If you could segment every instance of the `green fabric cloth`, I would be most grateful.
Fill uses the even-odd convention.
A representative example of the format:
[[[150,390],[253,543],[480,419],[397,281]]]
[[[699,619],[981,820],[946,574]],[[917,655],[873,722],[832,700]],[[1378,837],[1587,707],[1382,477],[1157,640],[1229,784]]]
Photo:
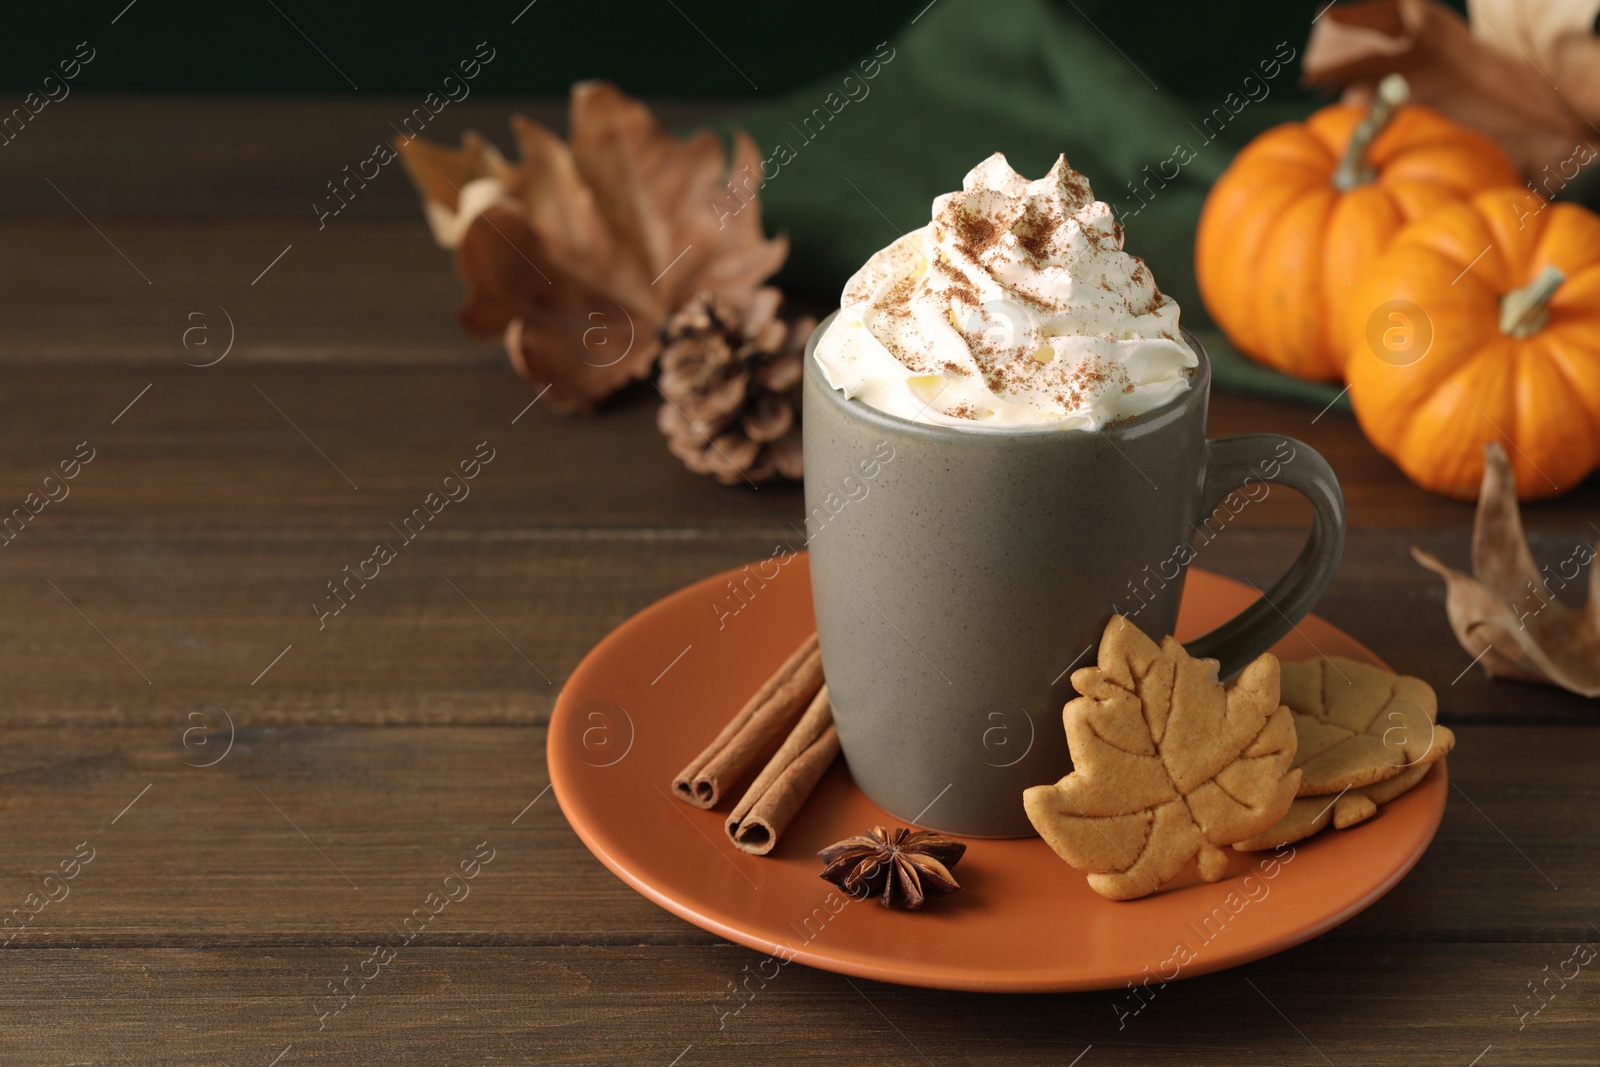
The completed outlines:
[[[728,125],[750,131],[765,155],[759,194],[767,226],[789,234],[793,252],[777,283],[834,301],[844,282],[871,254],[929,219],[932,199],[959,186],[967,170],[997,149],[1025,176],[1040,177],[1062,151],[1122,217],[1128,249],[1147,260],[1160,286],[1180,303],[1183,323],[1202,337],[1212,357],[1215,383],[1224,388],[1322,405],[1347,405],[1337,388],[1294,380],[1242,358],[1212,325],[1199,298],[1192,267],[1195,225],[1207,191],[1247,137],[1275,122],[1305,114],[1304,102],[1273,99],[1288,94],[1292,75],[1280,71],[1276,85],[1248,67],[1269,92],[1252,102],[1243,91],[1231,100],[1190,105],[1160,88],[1091,25],[1038,0],[938,0],[886,46],[866,45],[859,64],[738,117]]]

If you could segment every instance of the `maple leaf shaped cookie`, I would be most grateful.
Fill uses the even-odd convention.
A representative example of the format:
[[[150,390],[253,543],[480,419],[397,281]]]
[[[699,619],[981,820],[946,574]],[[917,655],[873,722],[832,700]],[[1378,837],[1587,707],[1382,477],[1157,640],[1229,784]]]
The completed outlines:
[[[1197,856],[1200,878],[1214,882],[1224,875],[1228,859],[1223,847],[1262,833],[1284,816],[1296,794],[1300,773],[1291,769],[1297,740],[1290,711],[1279,704],[1279,663],[1266,653],[1244,668],[1234,686],[1226,688],[1216,679],[1216,661],[1192,659],[1175,639],[1168,637],[1158,646],[1123,616],[1113,616],[1103,635],[1096,666],[1075,671],[1071,683],[1083,695],[1065,705],[1064,721],[1075,770],[1055,784],[1026,789],[1023,802],[1031,823],[1053,850],[1071,865],[1088,873],[1089,886],[1108,899],[1128,900],[1154,892]]]

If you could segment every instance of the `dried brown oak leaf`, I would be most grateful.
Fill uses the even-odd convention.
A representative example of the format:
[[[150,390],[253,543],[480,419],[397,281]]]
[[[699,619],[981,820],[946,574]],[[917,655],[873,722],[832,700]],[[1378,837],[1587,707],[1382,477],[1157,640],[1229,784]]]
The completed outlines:
[[[470,132],[459,151],[404,138],[396,142],[439,242],[456,250],[457,266],[470,291],[459,321],[474,336],[502,338],[514,367],[526,380],[549,391],[548,405],[560,411],[589,411],[630,380],[647,377],[660,350],[659,332],[668,314],[702,290],[742,301],[780,267],[788,253],[785,238],[765,238],[751,177],[760,173],[760,153],[747,134],[735,134],[731,169],[720,137],[707,129],[681,140],[662,128],[647,107],[604,82],[590,81],[572,87],[568,142],[521,115],[511,118],[520,158],[511,164]]]
[[[1228,860],[1223,847],[1255,836],[1277,823],[1294,799],[1301,772],[1291,769],[1297,740],[1290,710],[1279,703],[1279,662],[1267,653],[1247,665],[1232,688],[1217,681],[1215,661],[1193,659],[1172,636],[1157,644],[1121,615],[1112,617],[1099,646],[1098,665],[1075,671],[1071,683],[1083,695],[1065,705],[1064,717],[1074,770],[1055,784],[1026,789],[1023,800],[1030,821],[1053,850],[1075,868],[1086,871],[1091,889],[1111,899],[1126,900],[1146,896],[1174,877],[1196,856],[1201,879],[1214,882],[1224,875]]]
[[[1446,580],[1446,615],[1459,642],[1488,675],[1557,686],[1587,697],[1600,696],[1600,566],[1593,565],[1595,550],[1584,545],[1566,562],[1575,565],[1573,575],[1561,573],[1566,564],[1558,566],[1554,575],[1542,572],[1533,562],[1520,518],[1514,474],[1500,442],[1488,442],[1472,541],[1472,574],[1454,570],[1421,548],[1411,547],[1414,559]],[[1575,611],[1556,600],[1554,590],[1575,577],[1583,564],[1590,564],[1586,605]]]

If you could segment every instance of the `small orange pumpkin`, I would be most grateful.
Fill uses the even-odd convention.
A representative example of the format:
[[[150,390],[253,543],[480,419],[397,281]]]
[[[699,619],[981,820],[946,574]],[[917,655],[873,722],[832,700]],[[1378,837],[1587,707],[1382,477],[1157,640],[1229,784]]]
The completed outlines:
[[[1482,478],[1484,443],[1498,439],[1506,446],[1522,500],[1567,492],[1600,464],[1600,216],[1572,203],[1547,203],[1519,187],[1491,190],[1441,208],[1405,228],[1361,279],[1350,305],[1345,329],[1353,339],[1347,365],[1351,403],[1365,434],[1417,484],[1464,501],[1475,498]]]
[[[1486,188],[1521,182],[1507,155],[1487,136],[1456,124],[1428,108],[1404,105],[1408,92],[1403,76],[1383,78],[1370,111],[1340,104],[1317,111],[1304,124],[1289,123],[1265,132],[1243,149],[1213,187],[1203,208],[1196,238],[1196,271],[1202,297],[1214,320],[1242,352],[1287,374],[1315,380],[1339,380],[1348,346],[1344,311],[1356,281],[1404,224],[1435,207]]]

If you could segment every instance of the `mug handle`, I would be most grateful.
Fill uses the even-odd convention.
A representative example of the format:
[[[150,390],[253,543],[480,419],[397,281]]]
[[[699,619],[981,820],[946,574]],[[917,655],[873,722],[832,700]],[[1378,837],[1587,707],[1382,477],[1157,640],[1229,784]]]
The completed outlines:
[[[1254,481],[1286,485],[1302,494],[1313,505],[1313,523],[1301,553],[1285,574],[1258,600],[1228,622],[1184,645],[1193,657],[1217,659],[1220,664],[1219,677],[1228,678],[1282,638],[1310,612],[1336,574],[1345,542],[1345,509],[1342,491],[1331,467],[1319,453],[1302,442],[1276,434],[1247,434],[1206,441],[1206,464],[1197,522],[1204,522],[1228,495]]]

